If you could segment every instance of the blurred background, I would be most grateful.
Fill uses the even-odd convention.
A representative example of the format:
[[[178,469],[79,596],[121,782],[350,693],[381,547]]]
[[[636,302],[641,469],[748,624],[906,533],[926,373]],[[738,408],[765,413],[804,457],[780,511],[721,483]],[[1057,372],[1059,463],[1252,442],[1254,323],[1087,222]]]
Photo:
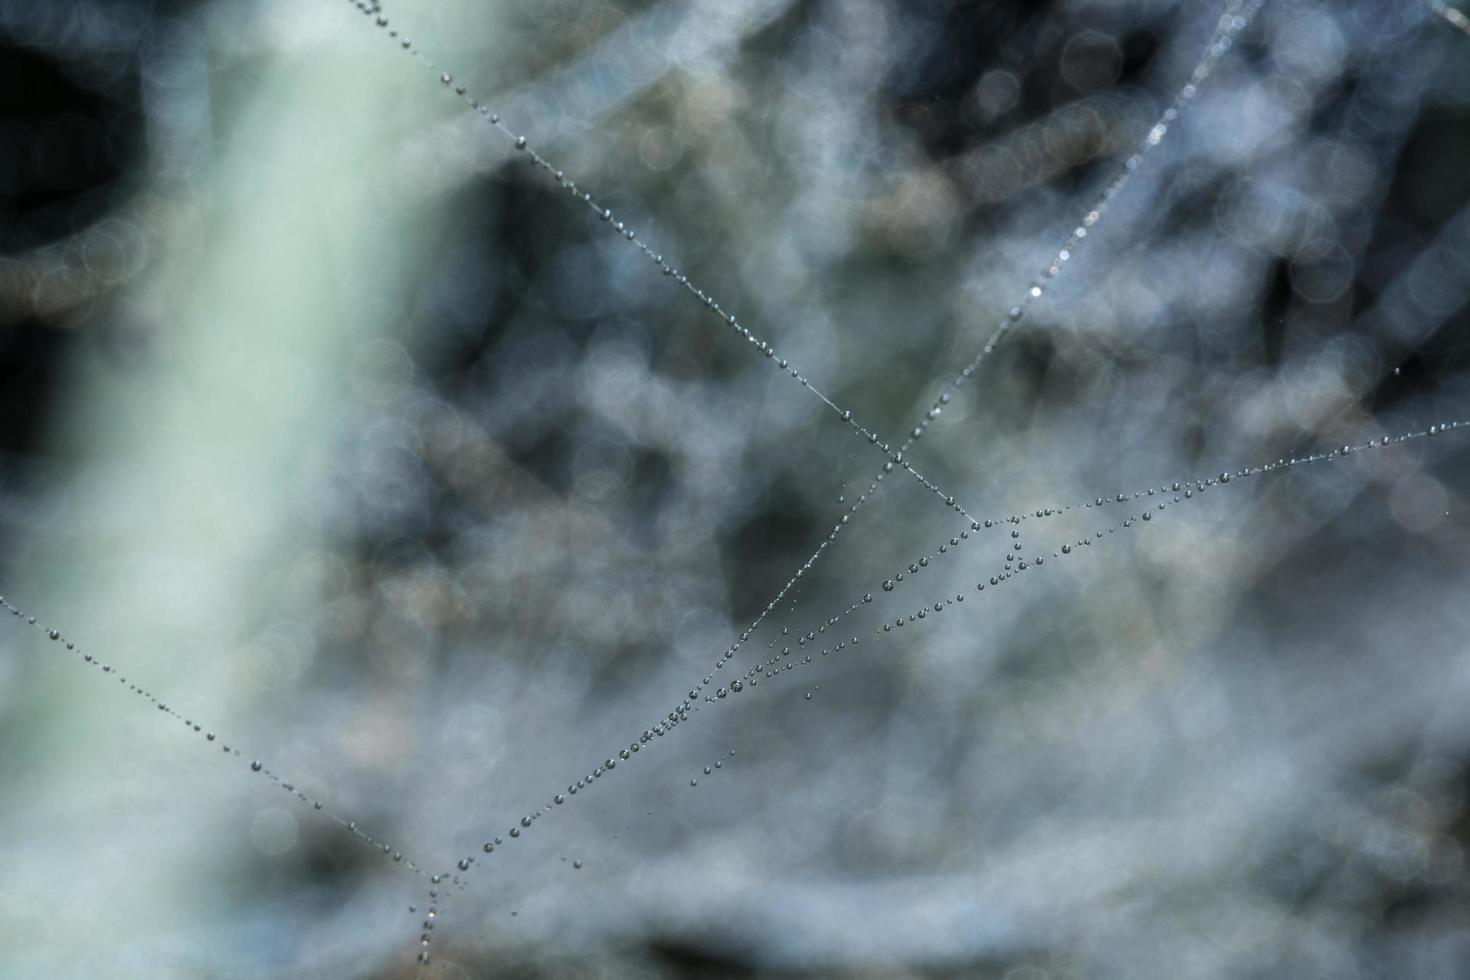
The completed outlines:
[[[0,977],[512,977],[1459,978],[1470,974],[1469,452],[1459,432],[1215,488],[1060,560],[1060,545],[1115,526],[1138,506],[1078,511],[1021,525],[1025,576],[976,592],[1013,550],[1007,527],[938,553],[969,524],[902,475],[889,478],[722,672],[710,668],[868,487],[883,458],[447,94],[423,58],[445,68],[862,422],[898,443],[1015,304],[1191,72],[1222,8],[1204,0],[387,0],[381,12],[425,53],[418,59],[343,0],[0,0],[0,592],[246,753],[229,757],[16,620],[0,623]],[[914,465],[980,517],[1070,505],[1470,417],[1470,40],[1417,2],[1271,0],[1025,319],[912,449]],[[508,830],[667,715],[707,673],[729,677],[789,647],[797,667],[709,705],[510,840]],[[462,887],[444,884],[431,964],[417,965],[426,883],[250,772],[252,757],[431,869],[478,856]],[[929,606],[925,620],[824,657],[819,651]],[[793,641],[857,603],[859,609],[805,648]],[[890,594],[881,582],[931,557]]]

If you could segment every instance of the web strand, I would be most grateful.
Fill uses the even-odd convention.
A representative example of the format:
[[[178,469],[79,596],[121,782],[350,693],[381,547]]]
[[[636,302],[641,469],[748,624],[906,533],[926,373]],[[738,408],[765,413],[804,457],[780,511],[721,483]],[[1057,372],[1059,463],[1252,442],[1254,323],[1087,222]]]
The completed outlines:
[[[1086,212],[1045,269],[1032,282],[976,354],[936,398],[911,431],[898,453],[906,454],[951,401],[952,393],[972,378],[1015,326],[1022,322],[1031,304],[1042,297],[1050,281],[1057,276],[1101,219],[1112,199],[1123,189],[1149,152],[1161,143],[1184,109],[1197,97],[1199,89],[1263,5],[1264,0],[1231,0],[1221,17],[1201,59],[1195,64],[1186,82]],[[865,492],[836,520],[826,539],[779,591],[775,601],[745,632],[752,632],[795,583],[799,575],[809,572],[825,551],[880,488],[888,466],[871,479]],[[990,521],[978,522],[971,516],[972,530]]]
[[[1298,467],[1342,460],[1354,455],[1436,437],[1470,427],[1470,420],[1441,423],[1395,437],[1385,436],[1319,453],[1280,458],[1274,461],[1221,472],[1218,476],[1173,482],[1167,490],[1147,489],[1113,496],[1113,503],[1145,502],[1146,509],[1123,520],[1114,529],[1127,529],[1141,522],[1151,522],[1154,512],[1193,498],[1212,488],[1266,475],[1287,472]],[[627,761],[647,743],[666,734],[693,716],[689,713],[699,691],[710,684],[712,673],[671,713],[646,730],[626,748],[568,786],[567,794],[557,794],[552,801],[524,818],[508,832],[512,840],[522,836],[522,831],[530,829],[540,815],[564,804],[568,798],[592,785],[617,766],[618,760]],[[872,603],[872,593],[866,593],[837,616],[825,620],[821,629],[804,634],[796,641],[801,648],[848,615]],[[1037,510],[1037,517],[1050,517],[1073,511],[1085,511],[1106,506],[1110,499],[1099,496],[1079,504]],[[940,556],[959,546],[966,538],[951,538],[948,543],[910,564],[910,574],[927,567]],[[988,582],[993,587],[1030,567],[1045,563],[1045,555],[1028,562],[1018,558],[1017,567],[993,576]],[[884,584],[885,593],[905,579],[902,572]],[[1070,543],[1052,554],[1054,558],[1073,553]],[[1013,527],[1026,518],[1018,515],[1005,519],[1004,524]],[[462,872],[475,860],[473,856],[459,862]],[[1087,547],[1090,542],[1086,538],[1077,540],[1077,547]],[[926,618],[920,609],[910,619]],[[494,847],[487,842],[485,853],[493,853]],[[731,658],[727,655],[717,665],[717,669]],[[977,586],[977,591],[985,591],[984,581]],[[982,526],[1002,526],[993,521]],[[1099,530],[1093,537],[1101,538],[1104,532]]]
[[[905,455],[930,424],[941,415],[943,406],[951,400],[950,390],[942,392],[919,421],[897,452],[890,453],[890,446],[873,431],[856,421],[851,411],[842,408],[783,358],[778,357],[773,347],[742,324],[734,313],[726,312],[718,301],[695,284],[682,272],[665,260],[662,254],[656,252],[608,208],[602,206],[589,191],[580,190],[575,182],[532,146],[525,135],[513,132],[501,120],[498,114],[469,93],[465,84],[456,82],[454,74],[435,65],[410,38],[404,36],[399,41],[400,46],[411,53],[432,71],[438,72],[441,84],[448,88],[506,138],[538,168],[551,175],[560,187],[566,190],[595,213],[626,241],[634,245],[657,266],[664,276],[672,278],[753,347],[758,354],[764,355],[820,400],[832,411],[887,456],[883,469],[870,483],[868,492],[859,496],[856,502],[837,521],[830,532],[813,553],[788,579],[774,597],[715,663],[715,671],[723,667],[778,606],[799,580],[812,570],[821,557],[870,496],[876,493],[883,479],[897,466],[902,467],[932,494],[969,520],[972,530],[980,530],[982,523],[970,514],[966,508],[915,469]],[[1152,148],[1160,144],[1182,110],[1195,98],[1199,87],[1229,50],[1235,38],[1248,24],[1265,0],[1230,0],[1201,59],[1195,66],[1188,81],[1176,94],[1174,98],[1145,136],[1139,146],[1126,160],[1118,172],[1105,187],[1102,193],[1055,255],[1052,261],[1028,287],[1022,297],[994,331],[989,339],[949,385],[949,389],[955,389],[973,376],[1013,327],[1023,319],[1030,304],[1042,296],[1047,286],[1085,239],[1089,230],[1099,221],[1109,202],[1127,183],[1132,174]],[[690,691],[689,698],[668,714],[667,719],[644,732],[641,742],[645,743],[650,736],[663,735],[666,722],[668,729],[688,718],[688,706],[713,679],[713,671]],[[362,13],[374,17],[376,25],[387,30],[390,37],[399,38],[398,28],[392,26],[377,4],[351,0]],[[595,767],[592,774],[568,786],[568,795],[574,794],[616,766],[616,760],[609,756],[602,767]],[[522,828],[512,828],[511,837],[517,836],[544,812],[549,812],[551,806],[560,805],[564,797],[559,793],[553,804],[521,820]],[[625,760],[639,748],[640,742],[634,742],[622,753]],[[474,857],[459,861],[460,870],[467,873]],[[493,843],[487,842],[484,848],[488,854],[493,848]],[[1020,531],[1014,528],[1012,534],[1018,539]],[[427,959],[427,935],[424,956]],[[895,577],[901,582],[902,572]],[[1021,548],[1018,540],[1015,547]]]
[[[36,616],[27,614],[0,595],[0,609],[42,633],[68,653],[80,657],[82,663],[97,670],[109,679],[115,676],[121,686],[153,706],[162,715],[182,723],[186,730],[219,747],[233,762],[249,760],[249,771],[266,779],[301,803],[336,824],[360,842],[374,849],[392,862],[422,877],[428,874],[421,865],[404,851],[360,828],[357,822],[340,813],[320,799],[298,788],[296,782],[218,736],[215,730],[196,720],[196,716],[158,698],[153,692],[122,673],[120,668],[83,650],[77,642],[59,628],[38,623]]]
[[[538,169],[545,172],[576,201],[586,207],[626,242],[639,250],[660,272],[698,300],[702,306],[754,350],[818,400],[856,434],[888,459],[884,470],[902,469],[935,497],[963,516],[970,516],[957,499],[913,467],[902,451],[894,452],[889,442],[857,419],[852,411],[839,405],[786,358],[778,355],[773,345],[756,334],[737,317],[645,241],[612,211],[531,145],[528,136],[512,131],[496,112],[473,96],[454,74],[431,60],[415,41],[392,25],[379,4],[348,0],[362,13],[368,16],[406,51],[439,77],[441,84],[464,102]]]
[[[949,404],[952,391],[974,376],[1013,327],[1022,322],[1032,302],[1039,300],[1102,215],[1111,199],[1120,191],[1151,149],[1160,143],[1203,82],[1262,5],[1265,0],[1230,0],[1202,61],[1162,115],[1037,279],[1033,280],[1022,299],[994,329],[975,356],[946,387],[896,450],[821,391],[763,340],[649,246],[610,211],[570,180],[527,142],[526,136],[514,134],[491,110],[469,96],[447,71],[438,79],[505,136],[538,168],[548,173],[626,241],[638,247],[662,272],[695,298],[757,352],[807,390],[886,457],[884,468],[833,526],[827,537],[714,665],[715,672],[724,667],[811,570],[896,466],[906,471],[932,494],[970,521],[970,527],[893,574],[877,591],[887,594],[907,589],[892,601],[908,601],[920,571],[933,568],[982,529],[1007,528],[1013,533],[1008,545],[1019,556],[1021,527],[1026,522],[1144,500],[1146,509],[1092,535],[1026,561],[1017,556],[987,581],[991,588],[1052,561],[1085,550],[1106,534],[1151,523],[1155,514],[1232,481],[1290,470],[1300,465],[1328,462],[1363,452],[1459,430],[1470,422],[1451,422],[1399,436],[1254,466],[1206,479],[1174,482],[1168,490],[1152,488],[1058,507],[1041,507],[1033,513],[983,520],[974,516],[913,467],[907,453]],[[643,747],[691,718],[696,706],[730,701],[729,695],[815,663],[813,649],[820,645],[819,658],[834,653],[858,645],[859,635],[853,634],[851,640],[836,639],[836,627],[882,599],[867,591],[838,614],[821,621],[821,625],[798,633],[796,658],[784,652],[748,669],[736,682],[708,693],[717,674],[713,671],[695,685],[677,707],[607,758],[509,829],[508,836],[517,840],[543,816],[551,813],[637,755]],[[431,880],[430,901],[420,941],[423,961],[427,962],[432,929],[443,904],[439,891],[445,882],[462,886],[474,864],[484,859],[472,854],[458,861],[459,874],[430,872],[391,846],[358,829],[357,825],[300,790],[284,776],[230,745],[219,744],[232,763],[249,761],[250,771],[268,778],[276,789],[289,793],[396,862]],[[56,629],[41,625],[1,597],[0,607],[109,678],[113,677],[173,723],[182,723],[187,731],[214,744],[218,737],[186,713],[123,676],[114,665],[99,662]],[[884,620],[871,629],[874,640],[933,618],[966,600],[964,591],[920,606],[894,620]],[[1470,19],[1437,0],[1430,0],[1431,10],[1470,37]],[[363,13],[376,16],[380,26],[388,27],[379,5],[352,1]],[[401,45],[437,73],[438,69],[405,37]],[[487,856],[503,843],[498,836],[482,846]],[[988,584],[982,580],[973,591],[983,594]],[[396,28],[388,34],[398,37]]]

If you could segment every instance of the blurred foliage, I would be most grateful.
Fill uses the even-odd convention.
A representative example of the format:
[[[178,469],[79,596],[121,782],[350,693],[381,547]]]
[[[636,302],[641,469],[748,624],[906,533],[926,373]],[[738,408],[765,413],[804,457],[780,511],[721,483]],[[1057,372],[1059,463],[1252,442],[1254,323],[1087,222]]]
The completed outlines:
[[[0,592],[105,654],[379,836],[447,868],[598,765],[677,704],[868,488],[884,459],[523,159],[351,4],[339,1],[0,3]],[[1467,452],[1454,435],[1214,489],[1141,528],[979,594],[1012,546],[1004,530],[978,533],[888,596],[878,584],[969,527],[910,480],[890,477],[730,667],[747,667],[872,592],[842,637],[963,592],[968,599],[897,638],[852,648],[710,707],[497,851],[445,900],[429,976],[1461,977],[1470,973],[1467,614]],[[1179,0],[390,1],[389,20],[865,424],[898,442],[1013,307],[1199,59],[1218,7]],[[974,513],[999,519],[1470,417],[1470,42],[1415,3],[1271,0],[1047,292],[913,449],[914,464]],[[0,945],[3,976],[363,977],[412,975],[424,884],[38,642],[31,630],[0,630]],[[1024,526],[1024,554],[1046,555],[1127,515],[1083,513]]]

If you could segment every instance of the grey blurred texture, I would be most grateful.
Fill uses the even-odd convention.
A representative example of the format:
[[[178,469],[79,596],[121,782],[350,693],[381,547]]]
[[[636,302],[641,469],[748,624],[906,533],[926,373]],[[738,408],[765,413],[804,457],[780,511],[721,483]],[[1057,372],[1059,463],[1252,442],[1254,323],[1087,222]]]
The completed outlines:
[[[936,549],[970,525],[901,473],[890,477],[724,672],[792,647],[791,662],[855,634],[866,640],[709,705],[510,840],[507,830],[627,745],[684,697],[867,488],[884,457],[531,165],[352,4],[340,1],[0,3],[0,591],[372,833],[437,869],[477,854],[463,888],[444,884],[430,965],[416,964],[428,885],[19,622],[0,622],[0,977],[553,977],[1460,978],[1470,975],[1469,457],[1463,432],[1220,486],[1059,560],[1060,545],[1115,526],[1138,507],[1075,511],[1021,525],[1027,573],[977,593],[1013,546],[1007,528],[979,532],[941,557]],[[1223,6],[1203,0],[387,0],[389,21],[868,427],[899,443],[1016,302],[1191,71]],[[1271,0],[1039,301],[912,449],[912,463],[978,517],[1033,513],[1470,417],[1470,40],[1416,2]],[[928,617],[877,643],[874,628],[927,605]],[[857,601],[860,609],[804,648],[794,640]],[[935,559],[890,595],[879,585],[922,555]]]

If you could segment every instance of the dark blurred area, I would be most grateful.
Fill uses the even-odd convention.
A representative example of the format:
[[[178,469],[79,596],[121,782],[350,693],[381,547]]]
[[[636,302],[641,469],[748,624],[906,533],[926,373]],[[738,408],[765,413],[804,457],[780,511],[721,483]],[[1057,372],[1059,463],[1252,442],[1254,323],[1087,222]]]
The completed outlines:
[[[522,158],[437,81],[444,66],[853,415],[897,444],[996,329],[1190,74],[1223,5],[1167,0],[831,0],[386,2],[381,12],[428,54],[413,55],[343,1],[0,3],[0,592],[82,637],[382,837],[450,868],[660,720],[777,594],[881,469],[884,458]],[[1078,506],[1022,528],[1023,553],[1049,556],[1023,580],[978,592],[1013,547],[1006,530],[976,531],[901,473],[890,476],[731,664],[742,669],[822,624],[845,639],[931,606],[903,637],[854,646],[709,705],[449,887],[425,977],[1462,977],[1470,973],[1470,758],[1465,430],[1217,488],[1062,562],[1061,544],[1116,529],[1129,512],[1082,512],[1083,502],[1470,418],[1470,40],[1422,3],[1269,1],[1039,301],[912,449],[914,466],[979,516]],[[426,884],[150,716],[21,629],[0,630],[0,880],[0,976],[413,977]],[[878,585],[923,555],[924,569],[890,597]]]

